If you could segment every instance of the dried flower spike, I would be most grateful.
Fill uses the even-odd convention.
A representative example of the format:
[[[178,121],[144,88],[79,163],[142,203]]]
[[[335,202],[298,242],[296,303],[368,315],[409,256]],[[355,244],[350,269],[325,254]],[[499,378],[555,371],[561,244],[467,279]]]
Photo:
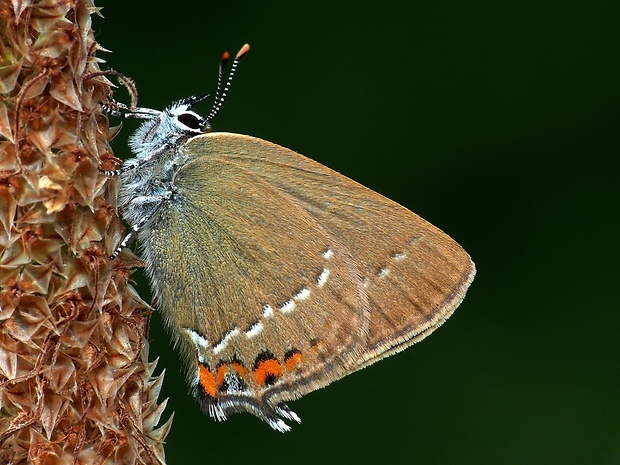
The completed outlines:
[[[42,1],[0,1],[0,32],[3,41],[0,56],[0,263],[0,463],[28,464],[141,464],[164,463],[163,441],[170,426],[170,420],[158,427],[165,403],[157,403],[162,378],[152,376],[156,364],[148,362],[145,304],[128,283],[129,266],[107,258],[122,236],[122,227],[115,214],[116,182],[99,171],[115,167],[108,143],[108,122],[101,114],[99,103],[109,98],[110,86],[100,72],[90,17],[99,11],[90,0]]]

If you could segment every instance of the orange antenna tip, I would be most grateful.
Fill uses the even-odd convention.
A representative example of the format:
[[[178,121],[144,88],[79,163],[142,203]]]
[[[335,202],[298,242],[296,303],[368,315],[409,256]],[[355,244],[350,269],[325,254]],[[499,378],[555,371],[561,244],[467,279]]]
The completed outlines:
[[[239,51],[236,56],[236,59],[239,59],[243,57],[250,49],[249,43],[248,45],[247,43],[243,45],[243,46]]]

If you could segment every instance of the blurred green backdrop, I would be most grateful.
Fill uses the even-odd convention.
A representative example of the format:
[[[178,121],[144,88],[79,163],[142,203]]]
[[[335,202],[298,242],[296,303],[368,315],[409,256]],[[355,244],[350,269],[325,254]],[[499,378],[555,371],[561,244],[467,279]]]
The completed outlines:
[[[305,422],[283,436],[249,415],[236,415],[220,425],[203,416],[187,391],[177,358],[157,316],[151,328],[151,354],[167,372],[163,392],[176,416],[166,449],[169,464],[204,463],[273,463],[558,464],[620,464],[619,328],[618,171],[620,108],[620,1],[512,1],[311,2],[191,1],[158,3],[144,0],[99,2],[105,18],[94,21],[99,42],[114,53],[104,55],[109,65],[137,81],[141,105],[159,108],[178,98],[214,90],[218,61],[224,49],[235,53],[244,42],[252,44],[214,129],[255,135],[301,152],[396,200],[448,232],[470,252],[480,271],[465,301],[447,325],[415,347],[291,404]],[[118,156],[127,157],[125,138],[137,125],[128,122],[114,145]]]

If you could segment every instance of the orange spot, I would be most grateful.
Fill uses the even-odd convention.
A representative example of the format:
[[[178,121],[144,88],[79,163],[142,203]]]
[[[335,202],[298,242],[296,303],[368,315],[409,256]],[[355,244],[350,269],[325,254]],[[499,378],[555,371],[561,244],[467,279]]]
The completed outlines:
[[[216,397],[217,389],[214,375],[209,369],[201,364],[199,364],[199,380],[200,384],[205,391],[208,395],[214,398]]]
[[[222,60],[228,61],[230,57],[230,53],[227,51],[223,53]]]
[[[291,355],[285,359],[285,365],[288,370],[293,370],[299,365],[302,363],[302,355],[300,352],[296,352]]]
[[[316,352],[321,348],[322,344],[322,343],[320,340],[316,339],[310,341],[310,347],[312,351]]]
[[[263,385],[268,382],[282,375],[282,365],[276,360],[272,359],[268,359],[260,362],[257,367],[254,371],[255,382],[259,385]]]
[[[224,363],[219,366],[217,370],[215,379],[218,387],[222,387],[225,382],[225,375],[230,371],[235,371],[240,377],[244,377],[248,375],[248,370],[244,367],[242,363],[234,361],[229,363]]]
[[[224,384],[225,378],[225,374],[226,374],[228,370],[228,366],[229,365],[223,364],[218,367],[217,372],[216,378],[218,387],[220,387]]]
[[[232,368],[234,368],[238,375],[242,377],[246,376],[248,373],[247,369],[240,363],[238,362],[233,362],[228,365]]]

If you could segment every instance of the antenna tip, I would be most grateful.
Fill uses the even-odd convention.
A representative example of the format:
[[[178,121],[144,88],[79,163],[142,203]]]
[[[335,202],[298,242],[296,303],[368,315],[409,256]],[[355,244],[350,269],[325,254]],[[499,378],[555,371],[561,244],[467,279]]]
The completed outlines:
[[[225,51],[222,56],[221,62],[222,61],[228,61],[230,57],[230,53],[227,51]]]
[[[236,56],[236,59],[241,59],[250,49],[249,43],[248,45],[247,43],[243,45],[243,46],[239,51]]]

